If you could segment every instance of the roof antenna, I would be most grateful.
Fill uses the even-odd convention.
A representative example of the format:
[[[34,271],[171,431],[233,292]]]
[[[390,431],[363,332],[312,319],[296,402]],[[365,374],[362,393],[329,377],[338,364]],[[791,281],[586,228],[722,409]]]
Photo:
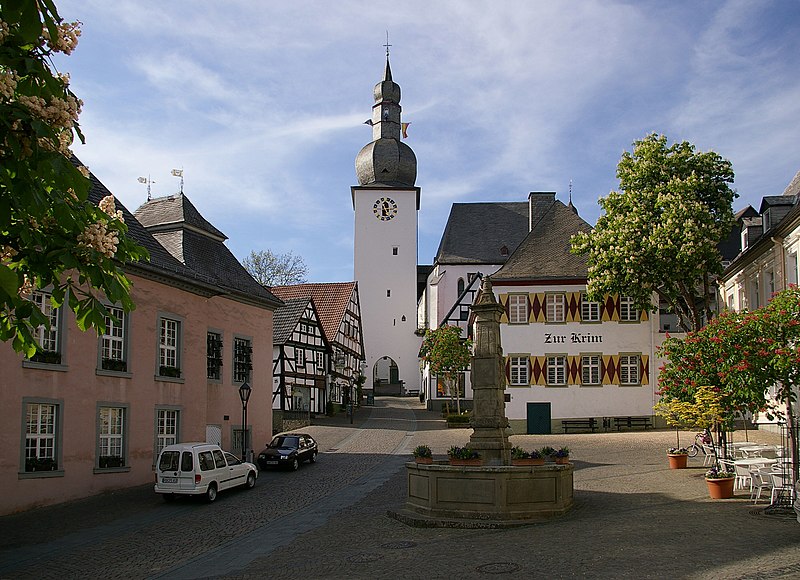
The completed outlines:
[[[147,184],[147,202],[151,201],[151,184],[155,182],[151,179],[149,173],[147,178],[143,177],[138,177],[138,182],[143,184]]]
[[[180,194],[183,195],[184,191],[184,185],[183,168],[179,169],[172,169],[171,174],[173,176],[180,177]]]
[[[386,34],[386,44],[384,45],[386,49],[386,54],[387,60],[389,57],[389,52],[390,54],[389,48],[393,45],[389,44],[389,34],[387,29]]]
[[[572,205],[572,194],[573,182],[570,178],[569,185],[569,198],[568,200],[570,205]]]

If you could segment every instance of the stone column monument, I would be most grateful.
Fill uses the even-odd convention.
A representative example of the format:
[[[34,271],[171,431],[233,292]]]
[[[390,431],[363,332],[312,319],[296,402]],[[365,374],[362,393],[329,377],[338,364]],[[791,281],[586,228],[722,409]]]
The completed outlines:
[[[469,447],[478,451],[483,459],[485,465],[510,465],[510,446],[508,438],[508,420],[505,414],[505,376],[500,334],[500,319],[504,309],[495,299],[489,277],[483,276],[479,300],[471,307],[476,319],[475,325],[474,354],[471,364],[471,381],[473,392],[473,416],[471,424],[473,432],[470,438]]]

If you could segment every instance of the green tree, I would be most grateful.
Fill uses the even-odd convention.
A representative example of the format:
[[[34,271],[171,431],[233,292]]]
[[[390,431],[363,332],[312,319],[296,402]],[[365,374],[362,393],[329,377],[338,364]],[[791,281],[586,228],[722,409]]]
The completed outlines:
[[[460,390],[459,386],[461,374],[469,367],[471,360],[472,340],[461,338],[462,329],[457,326],[445,325],[435,329],[429,329],[426,333],[420,351],[420,357],[424,363],[428,365],[431,375],[444,380],[446,392],[456,403],[458,413],[460,414]]]
[[[653,134],[633,143],[633,152],[624,152],[617,168],[620,191],[613,191],[599,201],[603,213],[592,231],[579,233],[572,237],[572,252],[586,255],[588,260],[588,278],[587,291],[593,299],[601,299],[604,294],[631,295],[638,309],[654,311],[659,307],[651,302],[653,291],[677,315],[681,328],[686,331],[698,329],[712,317],[712,304],[716,291],[712,283],[713,277],[722,271],[721,258],[717,246],[728,234],[733,223],[732,204],[735,194],[728,184],[733,182],[731,163],[713,152],[697,153],[693,145],[685,141],[668,146],[666,137]]]
[[[248,257],[241,262],[255,280],[265,286],[275,286],[305,283],[308,269],[302,257],[295,255],[290,251],[284,254],[275,254],[271,250],[251,251]]]
[[[52,58],[57,53],[68,55],[74,50],[80,34],[79,23],[63,23],[52,0],[4,0],[0,6],[0,340],[11,341],[14,349],[32,356],[37,350],[36,329],[48,320],[30,299],[30,293],[37,289],[49,289],[54,307],[66,305],[75,312],[78,326],[83,330],[94,327],[104,331],[106,311],[103,298],[129,311],[135,307],[129,295],[131,286],[122,269],[124,262],[147,258],[147,252],[125,236],[127,229],[112,197],[105,198],[98,207],[87,200],[91,182],[88,169],[77,164],[69,149],[76,134],[83,142],[78,123],[82,103],[69,88],[69,76],[55,71]]]

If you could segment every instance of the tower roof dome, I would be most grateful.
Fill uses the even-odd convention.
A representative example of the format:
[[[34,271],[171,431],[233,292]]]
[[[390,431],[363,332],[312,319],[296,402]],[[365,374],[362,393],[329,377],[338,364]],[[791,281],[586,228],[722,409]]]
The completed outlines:
[[[375,85],[372,119],[367,122],[373,127],[373,141],[364,146],[358,154],[355,161],[355,167],[359,184],[363,186],[377,184],[414,187],[417,172],[415,155],[411,148],[401,141],[400,103],[401,89],[392,79],[388,55],[383,79]]]

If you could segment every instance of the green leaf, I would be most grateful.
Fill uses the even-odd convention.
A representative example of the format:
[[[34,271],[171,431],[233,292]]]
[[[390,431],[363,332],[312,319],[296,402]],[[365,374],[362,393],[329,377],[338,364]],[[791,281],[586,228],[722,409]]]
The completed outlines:
[[[3,264],[0,264],[0,289],[9,297],[16,296],[19,289],[19,280],[17,274],[12,270]]]

